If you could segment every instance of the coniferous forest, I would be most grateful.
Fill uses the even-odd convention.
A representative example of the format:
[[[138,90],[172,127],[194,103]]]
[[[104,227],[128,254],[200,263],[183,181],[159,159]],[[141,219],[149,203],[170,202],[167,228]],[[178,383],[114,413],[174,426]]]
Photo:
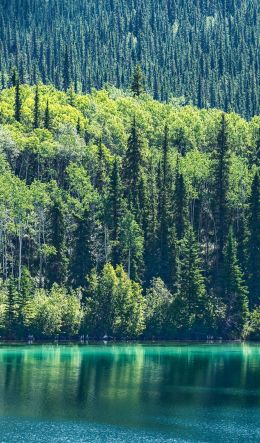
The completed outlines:
[[[77,0],[1,0],[0,7],[0,85],[3,89],[10,84],[10,71],[14,68],[18,68],[21,83],[35,84],[40,81],[46,84],[53,84],[59,89],[67,89],[72,81],[76,92],[90,92],[92,87],[101,89],[108,83],[127,89],[136,64],[140,64],[145,74],[147,90],[157,99],[168,101],[173,97],[182,97],[182,102],[204,107],[218,107],[226,111],[235,111],[248,118],[259,113],[259,33],[258,0]]]
[[[258,82],[257,0],[149,1],[124,0],[80,1],[3,0],[0,5],[0,191],[0,335],[8,339],[23,339],[31,335],[39,339],[48,339],[58,335],[69,339],[81,334],[93,338],[112,337],[116,339],[203,339],[210,337],[228,339],[260,339],[260,128]]]

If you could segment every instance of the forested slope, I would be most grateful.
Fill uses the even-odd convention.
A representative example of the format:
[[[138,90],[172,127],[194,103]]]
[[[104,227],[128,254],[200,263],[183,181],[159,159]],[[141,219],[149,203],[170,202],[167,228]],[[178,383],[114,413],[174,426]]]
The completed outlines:
[[[60,89],[66,89],[72,81],[77,91],[90,91],[91,87],[102,88],[107,81],[119,87],[128,87],[136,64],[142,65],[147,81],[147,89],[156,98],[167,100],[172,96],[184,96],[185,100],[201,107],[218,107],[226,111],[233,110],[248,118],[259,113],[259,27],[258,0],[74,0],[0,0],[0,67],[2,88],[8,85],[11,71],[15,66],[19,71],[21,82],[28,82],[34,84],[41,80],[45,83],[51,83]]]
[[[16,87],[2,91],[0,98],[0,271],[1,280],[0,301],[0,327],[6,337],[24,337],[31,332],[40,337],[49,337],[61,332],[73,335],[80,331],[99,338],[106,333],[117,338],[138,336],[172,338],[204,338],[208,335],[237,338],[259,331],[260,251],[259,116],[247,122],[235,113],[225,114],[218,110],[200,110],[194,107],[160,103],[144,93],[135,98],[117,89],[93,91],[91,95],[76,95],[71,88],[66,94],[48,86],[20,86],[17,81]]]

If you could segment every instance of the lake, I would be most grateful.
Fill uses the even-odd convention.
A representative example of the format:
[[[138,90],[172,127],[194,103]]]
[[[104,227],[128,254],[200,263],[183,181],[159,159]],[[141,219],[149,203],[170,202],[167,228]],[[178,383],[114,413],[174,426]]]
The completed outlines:
[[[0,443],[36,443],[131,442],[161,442],[260,442],[260,344],[205,345],[187,344],[123,345],[57,346],[0,346]]]

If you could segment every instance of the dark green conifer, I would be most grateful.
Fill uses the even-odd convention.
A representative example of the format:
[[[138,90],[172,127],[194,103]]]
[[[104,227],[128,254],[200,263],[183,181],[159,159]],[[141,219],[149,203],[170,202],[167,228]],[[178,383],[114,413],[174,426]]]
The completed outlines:
[[[37,84],[36,87],[35,91],[34,106],[34,121],[33,125],[34,129],[35,129],[39,128],[40,122],[40,110],[39,93],[39,88]]]
[[[49,219],[50,223],[50,244],[54,249],[48,260],[47,280],[50,288],[55,282],[60,285],[65,283],[67,272],[67,262],[65,233],[65,229],[64,204],[63,206],[61,195],[54,196],[52,207],[51,207]]]
[[[44,128],[50,130],[51,124],[50,112],[49,107],[49,100],[47,100],[44,116]]]
[[[223,252],[225,243],[227,236],[229,223],[228,222],[229,217],[228,210],[228,197],[229,181],[230,159],[230,153],[228,143],[228,127],[225,114],[222,113],[219,132],[218,131],[217,144],[213,159],[214,161],[213,178],[214,182],[213,205],[213,211],[215,219],[215,233],[217,254],[216,255],[216,264],[218,268],[223,260]]]
[[[221,274],[222,284],[221,286],[222,292],[221,296],[226,306],[226,311],[225,322],[222,326],[222,332],[226,338],[241,338],[245,324],[248,318],[249,311],[248,310],[248,291],[245,285],[242,272],[237,257],[237,245],[232,230],[230,230],[228,236],[226,245],[224,251],[222,270]]]
[[[143,138],[139,129],[136,122],[135,116],[131,128],[130,135],[128,141],[127,150],[124,163],[124,168],[123,172],[125,185],[125,193],[127,198],[129,210],[130,208],[140,220],[140,212],[141,190],[141,182],[143,171],[143,149],[144,145]]]
[[[249,260],[248,266],[249,282],[250,306],[252,307],[256,306],[260,304],[260,183],[259,172],[256,172],[252,183],[250,200],[249,203],[249,248],[248,252]]]
[[[144,91],[144,77],[140,64],[136,65],[134,72],[132,84],[131,88],[134,95],[135,96],[139,97]]]
[[[20,83],[19,78],[17,78],[15,88],[15,118],[17,122],[20,122],[21,120],[21,111],[22,103],[20,89]]]
[[[176,233],[177,240],[181,240],[184,235],[188,220],[188,210],[187,195],[185,183],[183,175],[180,169],[179,160],[177,160],[176,173],[175,183],[174,198],[174,222]]]
[[[71,83],[71,77],[70,60],[68,48],[66,45],[64,57],[63,74],[63,87],[66,92],[69,88]]]
[[[125,206],[123,196],[123,189],[121,175],[121,167],[118,159],[117,158],[114,160],[111,178],[107,212],[108,212],[109,224],[111,228],[112,252],[112,261],[114,267],[119,264],[119,233],[120,220],[121,220],[124,213]]]
[[[205,281],[202,273],[201,262],[198,246],[195,237],[192,227],[188,225],[184,236],[180,243],[180,249],[178,261],[178,266],[176,282],[177,296],[174,308],[176,311],[175,315],[178,317],[178,323],[181,333],[185,335],[190,332],[200,335],[203,334],[202,325],[203,321],[203,317],[205,314],[206,296]]]

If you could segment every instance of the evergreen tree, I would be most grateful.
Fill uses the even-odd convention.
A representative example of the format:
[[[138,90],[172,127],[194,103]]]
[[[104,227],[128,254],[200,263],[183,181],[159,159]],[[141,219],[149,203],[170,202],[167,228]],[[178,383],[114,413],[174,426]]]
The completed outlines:
[[[174,200],[174,222],[176,233],[177,240],[181,240],[183,238],[188,220],[188,210],[187,197],[186,188],[184,180],[184,176],[180,170],[179,160],[177,160],[176,173],[175,183]]]
[[[50,130],[51,126],[50,112],[49,109],[49,100],[47,100],[46,105],[44,116],[44,128],[48,130]]]
[[[127,212],[125,216],[121,220],[119,229],[120,251],[120,255],[121,263],[123,263],[130,279],[138,282],[142,282],[143,270],[143,249],[144,243],[143,234],[139,226],[135,220],[133,214]]]
[[[147,180],[147,209],[146,222],[147,226],[146,229],[145,260],[145,280],[148,284],[152,279],[154,277],[159,275],[160,260],[159,247],[159,228],[158,205],[158,190],[157,183],[156,164],[151,157],[148,169]]]
[[[216,258],[216,263],[219,268],[223,260],[223,251],[228,231],[228,204],[227,197],[228,199],[229,180],[230,158],[230,153],[228,143],[228,128],[225,114],[223,113],[221,117],[220,129],[218,133],[216,150],[214,154],[214,164],[213,177],[214,183],[213,206],[213,211],[215,218],[215,225],[216,247],[217,251]]]
[[[114,159],[113,167],[110,185],[110,189],[108,201],[108,209],[107,209],[112,235],[111,234],[112,246],[112,262],[114,267],[119,264],[119,231],[120,221],[122,218],[124,211],[123,189],[121,177],[121,170],[118,158]]]
[[[172,220],[171,199],[172,198],[171,185],[171,177],[169,159],[169,138],[168,134],[169,130],[167,124],[164,129],[163,151],[162,166],[161,170],[159,169],[161,176],[159,180],[160,185],[159,192],[159,209],[158,213],[159,221],[159,225],[160,233],[159,231],[160,245],[159,244],[160,251],[160,274],[162,278],[165,283],[169,284],[170,274],[170,242],[169,240],[170,228]]]
[[[249,267],[248,271],[249,277],[249,291],[250,299],[249,297],[251,307],[258,306],[260,303],[260,183],[259,172],[256,172],[252,184],[251,193],[249,205],[249,248],[248,252],[249,260]]]
[[[67,271],[67,258],[66,253],[65,230],[64,206],[60,195],[56,195],[54,199],[50,212],[50,218],[49,216],[50,226],[50,243],[54,250],[48,261],[47,278],[49,286],[50,287],[55,283],[60,285],[64,283],[66,279]]]
[[[139,97],[144,91],[144,77],[140,64],[136,65],[134,72],[132,84],[131,88],[134,95],[135,96]]]
[[[70,267],[70,280],[74,288],[86,286],[87,281],[87,277],[91,271],[94,266],[94,262],[91,253],[91,239],[92,227],[91,225],[92,219],[90,211],[86,209],[81,216],[76,217],[76,228],[74,236],[73,250]]]
[[[15,118],[17,122],[20,122],[21,120],[21,109],[22,105],[20,89],[20,82],[18,77],[16,81],[15,92]]]
[[[22,327],[21,322],[21,311],[22,299],[20,294],[17,288],[17,282],[15,278],[11,277],[7,282],[8,304],[6,312],[6,329],[7,329],[6,333],[8,338],[14,338],[21,335],[21,331]]]
[[[174,323],[178,323],[178,328],[182,334],[194,334],[194,336],[203,336],[204,332],[203,325],[203,318],[205,317],[206,299],[206,291],[204,278],[202,274],[201,263],[198,246],[195,237],[192,227],[188,226],[185,232],[185,234],[180,244],[180,251],[178,267],[177,286],[177,292],[175,304],[173,305],[174,311],[173,315],[176,316]]]
[[[106,162],[104,151],[104,150],[101,139],[100,139],[98,147],[98,162],[97,169],[96,184],[96,188],[101,192],[105,186],[107,181],[107,174],[108,176]]]
[[[76,125],[77,134],[80,135],[81,133],[81,123],[80,116],[77,121],[77,127]]]
[[[15,67],[12,71],[11,76],[11,83],[13,87],[16,87],[17,82],[18,78],[18,73]]]
[[[64,57],[63,74],[63,87],[66,92],[69,88],[71,83],[71,76],[70,71],[71,73],[70,64],[70,60],[68,48],[66,45]]]
[[[36,86],[34,102],[34,121],[33,125],[34,129],[35,129],[39,128],[40,122],[40,111],[39,94],[39,88],[37,84]]]
[[[224,252],[223,262],[221,275],[222,279],[222,298],[226,306],[226,311],[225,322],[222,326],[222,334],[228,338],[241,338],[245,324],[248,319],[248,291],[244,283],[243,276],[237,257],[237,245],[232,230],[230,230],[228,236]]]
[[[137,217],[137,220],[140,220],[140,215],[141,211],[140,204],[142,196],[141,195],[141,180],[143,172],[143,168],[144,156],[143,152],[144,144],[142,136],[136,122],[135,116],[133,122],[131,129],[130,135],[128,141],[127,150],[124,163],[124,168],[123,172],[125,184],[125,193],[127,198],[129,210],[133,211]]]

